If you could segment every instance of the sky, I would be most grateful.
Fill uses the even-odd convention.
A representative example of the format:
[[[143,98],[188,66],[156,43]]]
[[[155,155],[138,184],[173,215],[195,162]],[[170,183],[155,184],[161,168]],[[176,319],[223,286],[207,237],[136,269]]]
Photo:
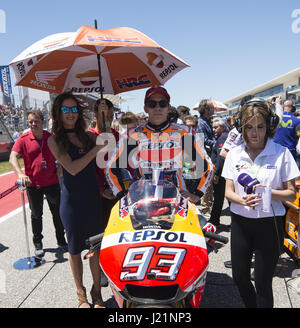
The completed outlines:
[[[13,0],[8,1],[0,0],[0,65],[6,65],[31,44],[51,34],[63,32],[74,32],[82,25],[94,26],[94,20],[97,20],[99,30],[125,26],[139,30],[176,55],[190,65],[164,84],[171,96],[171,106],[185,105],[191,108],[202,99],[207,98],[223,102],[281,75],[300,67],[300,0],[217,0],[213,1],[191,0],[158,0],[144,1],[138,0],[116,1],[91,0],[85,1],[71,0],[55,0],[47,1],[35,0],[19,1]],[[136,113],[143,111],[143,100],[146,89],[119,94],[127,100],[120,106],[123,111],[132,111]],[[18,93],[15,87],[13,93]]]

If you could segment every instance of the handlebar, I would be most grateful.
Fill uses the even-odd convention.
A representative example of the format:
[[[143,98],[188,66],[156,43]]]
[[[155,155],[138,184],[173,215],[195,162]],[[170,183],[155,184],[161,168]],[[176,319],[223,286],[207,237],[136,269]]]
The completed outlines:
[[[228,238],[205,230],[203,230],[203,233],[205,237],[218,241],[222,243],[227,244],[229,240]],[[86,242],[86,244],[90,246],[91,245],[101,242],[104,235],[104,233],[100,233],[87,239]]]
[[[101,242],[104,235],[104,233],[101,233],[97,235],[91,237],[86,240],[86,244],[90,246],[97,243]]]
[[[104,234],[105,233],[99,233],[101,234],[95,235],[89,238],[85,241],[86,245],[90,247],[90,248],[87,254],[84,255],[84,258],[85,260],[93,256],[94,256],[95,249],[96,250],[101,248],[101,244]]]
[[[203,230],[203,233],[205,237],[218,241],[222,243],[227,244],[229,240],[228,238],[205,230]]]

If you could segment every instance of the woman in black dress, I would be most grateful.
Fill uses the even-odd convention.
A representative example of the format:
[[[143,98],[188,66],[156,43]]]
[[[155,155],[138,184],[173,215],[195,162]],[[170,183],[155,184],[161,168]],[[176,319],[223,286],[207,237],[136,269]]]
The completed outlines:
[[[48,144],[51,151],[63,168],[63,178],[61,182],[61,191],[60,214],[67,235],[70,264],[76,285],[79,304],[78,307],[90,307],[87,299],[86,292],[83,282],[83,265],[81,257],[81,252],[86,248],[85,241],[88,238],[101,232],[101,200],[96,175],[95,158],[98,152],[103,146],[95,146],[95,135],[85,130],[85,122],[83,116],[83,108],[80,101],[70,92],[66,92],[59,95],[55,100],[52,109],[53,126],[52,129],[54,135],[49,139]],[[99,250],[94,256],[90,258],[90,267],[94,284],[91,291],[92,300],[95,307],[103,307],[103,302],[100,290],[100,281]]]

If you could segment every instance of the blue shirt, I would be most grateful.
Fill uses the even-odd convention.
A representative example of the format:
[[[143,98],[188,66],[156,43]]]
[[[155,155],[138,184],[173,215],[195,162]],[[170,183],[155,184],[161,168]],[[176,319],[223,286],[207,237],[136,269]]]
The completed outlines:
[[[283,112],[282,120],[280,124],[277,129],[277,131],[274,137],[274,142],[279,144],[288,148],[294,157],[295,159],[296,157],[296,145],[297,147],[298,138],[296,130],[297,126],[300,124],[300,119],[296,117],[290,112]]]
[[[200,116],[200,117],[198,120],[198,124],[196,132],[199,133],[203,133],[204,135],[204,144],[206,149],[210,152],[211,152],[214,145],[216,141],[215,136],[214,138],[213,130],[208,119],[204,117]]]

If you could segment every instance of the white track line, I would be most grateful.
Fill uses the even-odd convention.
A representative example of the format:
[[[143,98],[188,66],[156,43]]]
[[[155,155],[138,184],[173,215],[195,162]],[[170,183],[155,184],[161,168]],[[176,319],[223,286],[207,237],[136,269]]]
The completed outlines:
[[[7,173],[0,174],[0,177],[14,173],[14,171],[9,171],[11,172],[5,172]]]
[[[14,216],[22,212],[23,210],[23,206],[22,206],[18,208],[1,217],[0,218],[0,224],[4,222]],[[28,203],[25,205],[25,209],[28,209],[29,208],[29,204]]]

